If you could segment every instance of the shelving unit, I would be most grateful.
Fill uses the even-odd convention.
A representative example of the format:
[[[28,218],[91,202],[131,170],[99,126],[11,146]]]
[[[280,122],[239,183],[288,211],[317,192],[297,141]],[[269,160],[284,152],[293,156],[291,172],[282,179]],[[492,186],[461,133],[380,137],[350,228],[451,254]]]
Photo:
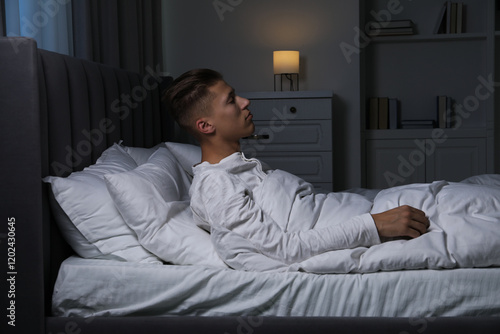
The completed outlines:
[[[495,30],[495,18],[498,14],[493,0],[463,1],[465,10],[464,32],[459,34],[432,34],[444,1],[422,0],[418,1],[401,1],[396,11],[388,6],[388,1],[360,1],[361,21],[364,26],[373,19],[382,17],[386,20],[410,19],[415,23],[416,33],[412,35],[373,37],[361,51],[361,105],[366,107],[361,111],[362,159],[365,170],[363,184],[369,188],[382,188],[416,182],[430,182],[437,179],[446,179],[450,181],[458,181],[471,175],[494,172],[497,165],[494,148],[499,139],[495,135],[498,122],[495,118],[495,97],[498,93],[496,88],[486,83],[500,78],[498,68],[495,72],[495,55],[499,55],[500,31]],[[457,105],[455,115],[455,127],[446,129],[412,129],[368,130],[366,124],[369,97],[386,97],[399,99],[400,120],[437,120],[437,104],[436,97],[440,95],[450,96]],[[414,171],[410,174],[404,171],[403,164]],[[434,149],[424,150],[422,142]]]

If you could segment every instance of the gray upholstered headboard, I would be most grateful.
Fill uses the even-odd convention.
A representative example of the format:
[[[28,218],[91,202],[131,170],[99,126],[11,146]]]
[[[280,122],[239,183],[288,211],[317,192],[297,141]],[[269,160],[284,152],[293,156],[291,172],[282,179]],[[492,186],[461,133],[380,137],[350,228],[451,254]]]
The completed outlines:
[[[171,78],[161,78],[149,67],[143,75],[39,49],[34,40],[26,38],[0,38],[0,133],[2,189],[0,198],[2,222],[0,231],[2,254],[7,254],[7,219],[14,218],[14,231],[9,234],[15,237],[15,262],[12,272],[16,272],[16,317],[24,320],[18,322],[20,332],[38,333],[43,326],[44,316],[50,314],[50,300],[54,280],[61,261],[73,252],[62,239],[51,218],[47,203],[47,189],[40,179],[47,175],[65,176],[76,170],[80,170],[94,162],[106,148],[121,140],[127,146],[151,147],[162,141],[172,140],[168,134],[172,132],[173,124],[161,105],[159,92],[170,82]]]

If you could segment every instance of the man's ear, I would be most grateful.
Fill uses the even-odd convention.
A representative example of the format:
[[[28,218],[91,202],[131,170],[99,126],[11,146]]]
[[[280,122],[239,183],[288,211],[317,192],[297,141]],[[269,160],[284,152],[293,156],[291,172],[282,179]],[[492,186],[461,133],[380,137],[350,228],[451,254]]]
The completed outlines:
[[[215,127],[209,120],[205,118],[201,118],[196,121],[196,129],[201,133],[206,134],[210,134],[214,132],[215,132]]]

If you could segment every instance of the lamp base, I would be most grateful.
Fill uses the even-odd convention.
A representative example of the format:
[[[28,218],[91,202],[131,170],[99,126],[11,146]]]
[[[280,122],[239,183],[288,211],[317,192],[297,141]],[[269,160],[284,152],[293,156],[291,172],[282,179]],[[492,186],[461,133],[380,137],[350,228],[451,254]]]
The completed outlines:
[[[289,80],[290,83],[288,91],[298,91],[299,89],[299,74],[297,73],[283,73],[281,74],[274,74],[274,91],[277,91],[277,76],[279,76],[279,90],[283,92],[283,77],[284,77]]]

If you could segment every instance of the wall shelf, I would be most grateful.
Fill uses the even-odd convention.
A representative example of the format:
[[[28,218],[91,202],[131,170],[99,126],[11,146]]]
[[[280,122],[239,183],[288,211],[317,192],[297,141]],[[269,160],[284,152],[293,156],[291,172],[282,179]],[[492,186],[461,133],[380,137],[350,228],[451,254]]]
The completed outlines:
[[[430,129],[398,129],[376,130],[365,130],[365,139],[391,139],[401,139],[424,138],[430,138],[439,134],[448,138],[486,138],[487,134],[483,128],[473,129],[434,128]]]
[[[371,42],[376,43],[393,43],[416,42],[431,42],[436,41],[440,42],[445,41],[456,41],[479,40],[486,40],[487,35],[482,33],[462,33],[460,34],[445,34],[423,35],[417,34],[413,35],[395,36],[377,36],[371,38]]]

